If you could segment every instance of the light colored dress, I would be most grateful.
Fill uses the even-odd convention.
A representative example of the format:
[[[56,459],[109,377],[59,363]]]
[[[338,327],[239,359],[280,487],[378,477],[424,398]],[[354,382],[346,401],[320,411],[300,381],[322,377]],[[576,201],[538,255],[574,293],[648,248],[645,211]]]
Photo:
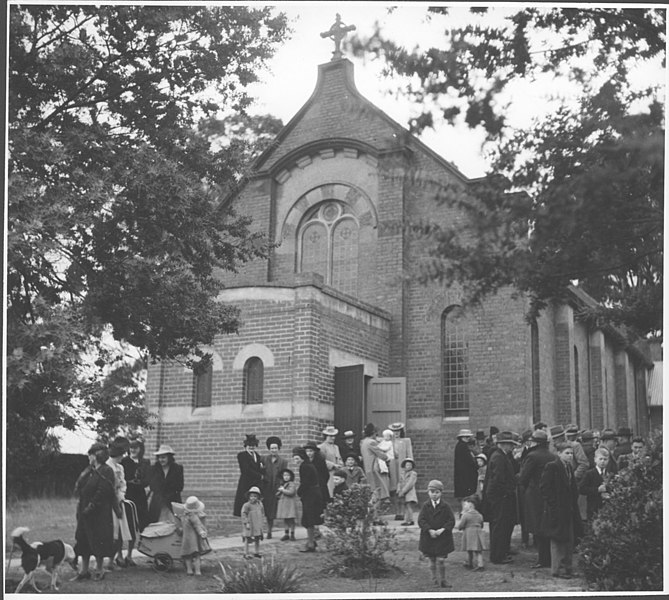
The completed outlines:
[[[112,513],[114,536],[115,539],[121,538],[125,543],[132,539],[132,535],[128,524],[126,512],[122,504],[125,499],[127,487],[124,469],[121,463],[117,463],[110,457],[106,464],[111,467],[114,472],[114,477],[115,483],[114,490],[117,503],[121,503],[121,517],[118,517],[114,511]]]
[[[458,530],[464,530],[462,538],[462,542],[461,551],[481,551],[487,549],[483,529],[483,517],[477,510],[464,512],[457,524]]]
[[[378,442],[378,448],[387,454],[388,459],[387,461],[383,460],[379,460],[379,472],[383,474],[389,474],[389,462],[394,459],[394,450],[392,440],[387,440],[383,439]]]
[[[242,535],[246,538],[262,538],[263,532],[263,526],[265,518],[265,514],[263,504],[259,501],[255,503],[248,501],[242,506],[241,514],[243,527]]]
[[[202,537],[203,532],[206,536],[206,514],[202,511],[191,511],[184,509],[183,515],[179,517],[181,521],[183,534],[182,538],[181,555],[184,558],[200,555],[204,555],[212,550],[207,538]]]
[[[297,490],[297,486],[294,481],[282,482],[283,492],[278,492],[280,495],[278,500],[276,516],[277,519],[297,518],[297,499],[296,494]]]

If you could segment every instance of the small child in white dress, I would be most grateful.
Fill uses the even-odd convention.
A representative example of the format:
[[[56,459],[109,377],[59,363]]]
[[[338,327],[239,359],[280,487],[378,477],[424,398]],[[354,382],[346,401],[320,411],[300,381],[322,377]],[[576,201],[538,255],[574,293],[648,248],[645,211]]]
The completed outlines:
[[[389,473],[389,462],[395,459],[393,444],[394,435],[392,431],[387,429],[382,432],[382,440],[378,442],[378,448],[385,452],[388,458],[387,461],[381,460],[378,461],[380,473],[387,474]]]

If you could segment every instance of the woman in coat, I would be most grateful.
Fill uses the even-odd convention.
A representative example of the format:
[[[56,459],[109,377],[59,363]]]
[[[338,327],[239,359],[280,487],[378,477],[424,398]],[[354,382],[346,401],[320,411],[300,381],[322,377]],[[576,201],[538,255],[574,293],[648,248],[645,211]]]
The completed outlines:
[[[476,493],[478,482],[478,465],[475,457],[468,443],[473,439],[473,433],[469,430],[463,429],[458,433],[454,453],[454,496],[459,501]]]
[[[233,515],[241,517],[241,511],[242,507],[246,501],[246,494],[249,489],[254,486],[262,489],[264,474],[264,467],[260,456],[257,450],[259,444],[257,438],[254,434],[246,434],[243,444],[245,449],[237,454],[237,458],[239,466],[240,472],[233,509]]]
[[[91,579],[89,568],[90,557],[95,555],[96,563],[95,581],[104,579],[103,557],[112,557],[114,553],[114,533],[112,515],[112,504],[116,501],[114,475],[112,470],[106,463],[109,457],[106,446],[95,443],[88,451],[89,465],[78,478],[75,487],[75,493],[78,497],[75,554],[82,557],[82,570],[76,575],[76,580]]]
[[[267,538],[272,539],[272,532],[273,522],[276,517],[278,498],[276,494],[278,488],[281,484],[281,472],[288,468],[288,460],[278,455],[282,445],[281,439],[276,436],[271,436],[267,438],[266,443],[269,453],[261,458],[262,464],[264,468],[264,480],[262,490],[262,498],[268,526],[267,533]]]
[[[360,450],[363,462],[363,466],[367,483],[371,486],[375,499],[383,504],[389,504],[389,480],[387,476],[382,476],[379,467],[378,460],[388,460],[388,455],[378,447],[378,443],[374,437],[376,429],[372,423],[368,423],[364,429],[364,436],[360,445]]]
[[[573,450],[570,442],[560,442],[555,445],[559,458],[545,465],[541,479],[540,488],[544,503],[544,509],[541,526],[544,534],[550,539],[551,557],[551,571],[553,576],[568,579],[572,577],[572,562],[573,550],[582,535],[582,523],[578,506],[578,493],[576,480],[572,466],[573,458]]]
[[[531,568],[541,568],[550,566],[550,540],[542,534],[541,523],[544,507],[544,503],[540,488],[541,477],[546,464],[555,460],[555,455],[550,452],[547,432],[540,430],[535,430],[529,440],[530,445],[520,471],[519,478],[519,485],[524,496],[525,523],[528,533],[532,533],[538,552],[537,563]]]
[[[174,461],[174,450],[168,445],[164,444],[153,454],[157,456],[157,461],[152,467],[149,480],[150,493],[149,504],[149,522],[166,521],[174,521],[174,517],[171,502],[181,503],[181,492],[184,487],[184,476],[183,467]]]
[[[307,461],[311,463],[315,467],[321,492],[321,496],[324,510],[331,497],[328,486],[329,479],[330,475],[325,458],[321,454],[319,448],[314,441],[309,441],[302,447],[305,451]]]
[[[302,515],[301,524],[307,529],[307,543],[305,548],[301,552],[316,552],[315,527],[323,523],[323,502],[321,492],[321,487],[318,474],[314,465],[307,460],[307,456],[304,448],[296,446],[293,450],[293,461],[295,466],[299,468],[300,482],[297,493],[301,500],[302,504]]]

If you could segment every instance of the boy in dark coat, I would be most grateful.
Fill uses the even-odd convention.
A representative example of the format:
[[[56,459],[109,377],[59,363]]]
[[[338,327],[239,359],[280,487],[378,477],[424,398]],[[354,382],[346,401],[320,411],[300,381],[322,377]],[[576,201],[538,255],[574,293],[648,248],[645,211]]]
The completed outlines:
[[[542,475],[540,487],[545,506],[542,522],[542,531],[550,538],[551,552],[551,571],[553,576],[568,579],[572,577],[572,560],[574,547],[582,534],[582,523],[578,507],[578,492],[573,466],[573,450],[570,442],[558,442],[555,446],[558,455],[558,459],[546,465]]]
[[[600,448],[595,451],[595,467],[587,471],[579,486],[579,492],[586,496],[586,511],[588,523],[592,521],[603,504],[603,501],[608,498],[609,492],[607,485],[608,479],[614,475],[608,470],[609,458],[609,453],[605,448]]]
[[[454,552],[454,544],[452,532],[455,525],[455,517],[449,505],[442,500],[443,486],[442,482],[438,480],[431,480],[428,485],[428,492],[429,498],[423,505],[419,514],[418,523],[420,530],[419,551],[430,559],[430,568],[434,583],[444,588],[453,587],[445,580],[445,560],[450,552]]]

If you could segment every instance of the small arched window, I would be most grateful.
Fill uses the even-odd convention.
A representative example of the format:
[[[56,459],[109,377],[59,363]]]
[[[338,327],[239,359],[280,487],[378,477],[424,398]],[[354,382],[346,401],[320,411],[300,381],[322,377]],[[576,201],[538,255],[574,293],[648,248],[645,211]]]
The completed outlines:
[[[213,364],[210,362],[207,368],[200,372],[196,372],[194,375],[194,408],[210,407],[212,403],[212,391],[213,369]]]
[[[446,417],[463,416],[468,416],[469,412],[469,342],[462,307],[458,305],[451,305],[442,313],[441,324],[442,354],[442,390],[444,413]]]
[[[263,400],[264,370],[264,366],[261,359],[255,356],[249,358],[244,365],[244,402],[247,404],[261,404]]]

